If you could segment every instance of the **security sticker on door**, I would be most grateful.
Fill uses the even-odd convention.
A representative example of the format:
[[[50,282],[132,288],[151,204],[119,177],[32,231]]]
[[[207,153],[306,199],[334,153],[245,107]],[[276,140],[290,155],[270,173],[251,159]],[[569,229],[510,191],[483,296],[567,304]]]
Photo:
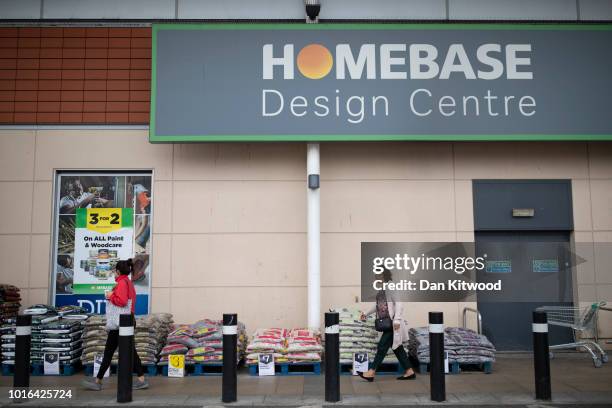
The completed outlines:
[[[359,375],[356,373],[360,372],[364,372],[368,371],[369,368],[369,364],[368,353],[354,353],[353,362],[353,375]]]
[[[275,376],[275,367],[274,358],[273,354],[260,354],[258,358],[258,370],[259,376]]]
[[[169,355],[168,362],[168,377],[184,377],[185,371],[184,373],[185,365],[185,356],[180,354],[174,355]]]

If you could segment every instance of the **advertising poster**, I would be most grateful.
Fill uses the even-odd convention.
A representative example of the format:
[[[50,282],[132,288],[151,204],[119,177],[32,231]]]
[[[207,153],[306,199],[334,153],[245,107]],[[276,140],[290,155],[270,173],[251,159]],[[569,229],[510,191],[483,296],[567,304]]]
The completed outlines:
[[[72,172],[58,172],[56,180],[56,196],[54,214],[54,229],[52,283],[54,282],[52,297],[55,306],[74,305],[84,307],[88,312],[105,314],[104,290],[114,287],[113,268],[117,261],[132,258],[134,262],[134,271],[131,277],[137,293],[136,314],[147,314],[149,310],[151,277],[151,224],[153,198],[151,173],[141,172],[136,173]]]
[[[99,294],[112,289],[115,283],[113,270],[119,260],[131,258],[133,251],[133,208],[78,208],[76,217],[73,290],[74,294]]]

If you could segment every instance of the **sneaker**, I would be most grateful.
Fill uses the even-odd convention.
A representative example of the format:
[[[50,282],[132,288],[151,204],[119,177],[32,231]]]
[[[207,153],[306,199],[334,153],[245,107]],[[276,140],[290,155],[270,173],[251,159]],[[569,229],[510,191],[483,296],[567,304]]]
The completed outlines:
[[[99,391],[103,388],[101,383],[97,383],[94,378],[89,378],[82,381],[82,386],[87,389],[90,390],[95,391]]]
[[[133,382],[133,389],[136,390],[147,389],[149,386],[149,384],[145,377],[145,379],[142,381],[141,381],[137,379]]]

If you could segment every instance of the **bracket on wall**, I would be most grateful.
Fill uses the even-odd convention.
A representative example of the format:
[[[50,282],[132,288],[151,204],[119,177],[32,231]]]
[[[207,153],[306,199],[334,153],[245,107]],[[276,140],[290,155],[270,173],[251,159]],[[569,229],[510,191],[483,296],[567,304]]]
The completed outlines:
[[[313,189],[318,189],[320,185],[319,174],[311,174],[309,175],[308,176],[308,188]]]

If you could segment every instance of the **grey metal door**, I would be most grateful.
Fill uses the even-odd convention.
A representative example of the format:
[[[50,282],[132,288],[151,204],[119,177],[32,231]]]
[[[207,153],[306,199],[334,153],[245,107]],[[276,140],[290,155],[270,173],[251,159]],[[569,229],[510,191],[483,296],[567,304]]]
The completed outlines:
[[[502,281],[503,293],[479,292],[477,300],[483,319],[483,331],[499,350],[530,350],[532,346],[532,336],[531,332],[532,312],[536,307],[546,305],[571,305],[573,300],[571,267],[572,258],[569,239],[569,235],[573,227],[571,180],[474,180],[473,187],[476,251],[479,256],[486,254],[486,269],[477,273],[477,280],[481,282]],[[551,343],[561,342],[571,338],[571,331],[551,328]]]
[[[569,232],[523,232],[507,231],[505,232],[476,232],[476,251],[479,256],[486,256],[487,268],[477,274],[477,281],[489,281],[501,279],[504,289],[502,298],[498,293],[484,292],[478,294],[478,307],[483,319],[483,332],[491,340],[498,350],[515,351],[532,349],[532,312],[536,307],[546,305],[571,305],[572,291],[569,244]],[[571,339],[571,331],[551,326],[550,331],[551,344],[564,342]]]

